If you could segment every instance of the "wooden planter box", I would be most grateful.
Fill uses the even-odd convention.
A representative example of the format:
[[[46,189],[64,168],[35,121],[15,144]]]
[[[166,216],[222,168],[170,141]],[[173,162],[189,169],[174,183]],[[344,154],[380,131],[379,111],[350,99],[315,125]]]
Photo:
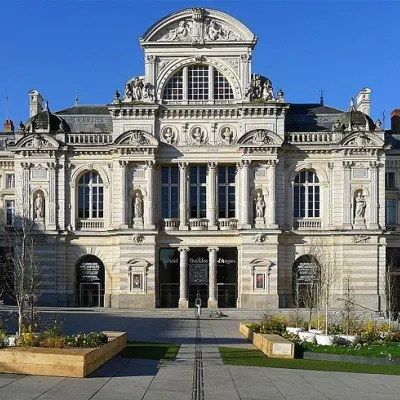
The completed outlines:
[[[294,359],[295,344],[292,342],[278,335],[270,334],[260,334],[256,333],[250,329],[246,324],[240,323],[239,331],[249,340],[260,350],[270,358]]]
[[[98,348],[64,348],[58,349],[34,347],[7,347],[0,350],[0,373],[10,373],[35,375],[65,376],[69,377],[84,378],[120,352],[126,345],[126,332],[103,331],[107,335],[109,342]]]

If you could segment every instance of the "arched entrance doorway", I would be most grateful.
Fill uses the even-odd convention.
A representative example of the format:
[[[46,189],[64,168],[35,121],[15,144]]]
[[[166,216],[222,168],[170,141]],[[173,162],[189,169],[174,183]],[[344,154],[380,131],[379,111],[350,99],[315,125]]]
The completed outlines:
[[[77,292],[76,301],[78,306],[83,307],[104,307],[104,301],[105,272],[104,265],[100,259],[93,255],[87,255],[80,259],[76,266],[76,294]]]
[[[393,320],[399,319],[400,311],[400,248],[387,248],[386,253],[386,265],[385,284],[386,304],[386,308],[387,316]]]
[[[320,288],[320,266],[316,258],[312,255],[307,254],[298,258],[293,265],[292,284],[292,292],[293,306],[297,308],[298,307],[315,308],[317,305]]]

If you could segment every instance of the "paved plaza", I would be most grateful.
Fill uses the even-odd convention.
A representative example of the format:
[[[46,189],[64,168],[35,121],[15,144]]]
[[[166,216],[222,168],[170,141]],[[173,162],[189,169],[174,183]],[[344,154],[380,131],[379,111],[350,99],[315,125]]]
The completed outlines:
[[[254,311],[228,310],[224,318],[210,318],[207,311],[203,312],[201,320],[196,320],[193,310],[182,311],[176,310],[130,311],[92,310],[82,311],[74,309],[57,312],[64,324],[66,333],[95,330],[115,330],[126,331],[128,340],[181,343],[181,347],[176,361],[161,361],[114,358],[85,379],[0,374],[0,400],[65,399],[77,400],[150,399],[219,399],[317,400],[321,399],[342,400],[396,400],[400,398],[400,377],[393,376],[314,371],[290,370],[270,368],[223,366],[217,346],[253,347],[237,332],[240,320],[252,320],[260,317],[261,313]],[[50,319],[54,314],[49,310],[43,314]]]

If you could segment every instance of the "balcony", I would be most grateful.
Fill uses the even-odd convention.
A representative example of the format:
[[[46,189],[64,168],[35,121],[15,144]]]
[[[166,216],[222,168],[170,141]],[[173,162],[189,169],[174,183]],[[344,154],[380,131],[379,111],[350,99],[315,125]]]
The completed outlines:
[[[164,218],[163,221],[163,229],[166,231],[172,231],[179,230],[180,220],[177,218]]]
[[[221,231],[236,230],[237,230],[237,228],[238,220],[234,218],[219,218],[218,220],[219,228]]]
[[[113,138],[111,134],[106,133],[86,134],[71,134],[71,133],[67,135],[66,140],[67,144],[76,145],[101,145],[108,144],[113,142]]]
[[[208,229],[208,219],[204,218],[190,218],[189,220],[189,224],[190,230],[197,231],[204,231]]]
[[[90,220],[78,219],[76,225],[76,230],[86,230],[90,231],[103,230],[104,228],[104,220]]]
[[[318,230],[322,228],[322,223],[321,219],[295,219],[294,222],[293,228],[297,230]]]

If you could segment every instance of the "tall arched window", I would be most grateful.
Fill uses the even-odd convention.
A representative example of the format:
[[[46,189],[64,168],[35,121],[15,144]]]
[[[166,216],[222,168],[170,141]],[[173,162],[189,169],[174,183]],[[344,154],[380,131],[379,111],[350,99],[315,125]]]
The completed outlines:
[[[227,100],[234,99],[234,94],[231,86],[229,82],[223,74],[210,65],[198,64],[185,67],[175,73],[168,81],[164,89],[163,98],[165,100]]]
[[[103,210],[104,206],[104,191],[103,182],[99,174],[96,172],[90,171],[81,176],[78,183],[78,218],[83,219],[99,219],[103,218],[104,214]]]
[[[314,171],[306,170],[297,174],[294,183],[294,218],[307,218],[320,217],[320,191],[319,180]]]

